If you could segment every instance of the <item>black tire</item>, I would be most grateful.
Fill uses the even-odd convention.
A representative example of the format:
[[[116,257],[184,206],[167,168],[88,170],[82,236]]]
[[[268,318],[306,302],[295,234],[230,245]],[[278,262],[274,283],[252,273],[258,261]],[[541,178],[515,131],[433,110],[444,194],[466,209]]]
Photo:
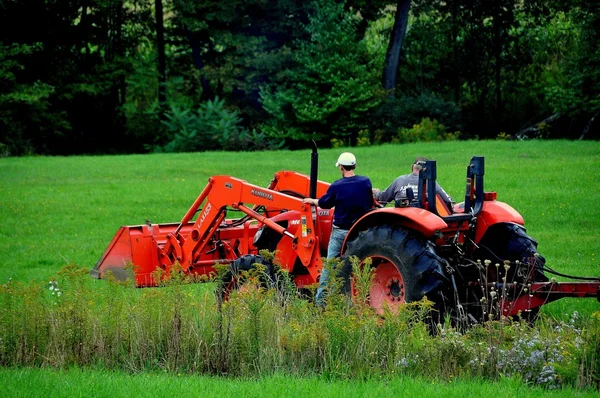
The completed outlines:
[[[508,281],[520,283],[529,282],[545,282],[549,280],[545,275],[543,270],[545,263],[545,258],[538,253],[537,246],[537,241],[528,235],[525,228],[519,224],[509,223],[499,223],[491,226],[486,232],[478,244],[479,248],[476,253],[475,258],[483,261],[487,259],[493,262],[502,264],[506,260],[513,262],[519,261],[523,264],[534,264],[533,276],[524,276],[517,271],[516,267],[512,267],[506,276]],[[530,322],[532,322],[536,319],[539,312],[539,307],[522,314],[521,318]]]
[[[273,283],[274,279],[272,263],[268,261],[263,257],[259,255],[244,255],[230,263],[229,268],[219,280],[216,292],[217,299],[225,302],[228,298],[231,291],[237,290],[245,283],[245,275],[256,269],[256,264],[262,264],[266,266],[265,270],[258,275],[258,277],[262,287],[269,288]]]
[[[405,229],[383,225],[360,232],[358,236],[350,242],[343,256],[344,262],[340,274],[344,281],[344,292],[349,294],[351,290],[351,281],[352,265],[348,259],[352,256],[356,256],[362,261],[370,256],[373,260],[373,266],[377,274],[379,267],[388,267],[393,264],[401,276],[404,286],[394,286],[393,280],[390,286],[381,286],[385,291],[387,304],[392,306],[421,300],[425,296],[434,303],[435,310],[431,320],[437,323],[442,319],[444,304],[444,292],[447,286],[447,280],[443,271],[443,260],[435,254],[434,246],[431,242],[417,238],[414,234]],[[370,304],[374,304],[372,296]],[[390,302],[393,296],[396,300]],[[378,275],[375,284],[383,281],[377,281]]]
[[[525,228],[519,224],[509,223],[500,223],[490,226],[478,244],[479,248],[476,254],[475,258],[483,261],[487,259],[492,261],[502,263],[505,259],[512,262],[519,261],[524,264],[528,264],[533,261],[535,264],[533,281],[549,281],[544,273],[543,268],[545,264],[545,258],[538,253],[537,246],[537,241],[528,235]],[[516,273],[508,275],[508,280],[520,282],[519,277]]]

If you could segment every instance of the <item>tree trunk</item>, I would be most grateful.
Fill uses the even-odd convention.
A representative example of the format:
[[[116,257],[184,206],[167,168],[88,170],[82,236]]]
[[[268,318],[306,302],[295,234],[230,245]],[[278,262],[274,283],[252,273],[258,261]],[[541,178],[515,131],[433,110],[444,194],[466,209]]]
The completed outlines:
[[[496,118],[499,123],[499,118],[501,118],[503,105],[502,102],[501,77],[502,61],[502,51],[501,26],[500,12],[498,8],[496,15],[494,19],[494,46],[495,68],[495,83],[496,105]]]
[[[580,137],[579,136],[579,140],[581,140],[585,139],[590,130],[592,125],[593,125],[595,118],[599,116],[600,115],[600,111],[597,111],[592,117],[589,121],[584,128]]]
[[[115,17],[116,21],[115,26],[115,49],[114,49],[116,57],[121,59],[125,58],[125,46],[123,38],[123,28],[125,16],[123,7],[124,5],[122,1],[119,1],[115,12],[116,16]],[[126,80],[124,73],[119,76],[119,81],[115,85],[118,92],[116,100],[119,108],[125,104],[126,96]]]
[[[384,89],[389,90],[395,89],[403,40],[406,34],[411,0],[398,0],[395,21],[391,35],[386,55],[383,73],[383,77],[382,81]]]
[[[203,70],[204,64],[201,54],[200,47],[200,40],[186,27],[185,29],[187,37],[190,43],[192,50],[192,54],[194,65],[197,70],[201,71],[200,80],[202,88],[201,99],[205,100],[214,98],[214,96],[208,80],[204,74]]]
[[[158,92],[159,114],[160,120],[163,120],[166,112],[166,59],[165,50],[164,27],[163,5],[161,0],[155,0],[156,37],[157,42],[158,64]]]
[[[453,74],[452,83],[454,95],[454,102],[458,104],[460,100],[460,77],[459,54],[458,55],[459,50],[457,42],[458,30],[458,6],[457,4],[458,0],[452,0],[451,9],[452,10],[451,21],[452,26],[451,31],[452,55],[453,59],[452,66]]]
[[[527,128],[521,130],[516,134],[516,138],[523,139],[530,138],[529,135],[533,133],[535,137],[538,133],[541,125],[542,124],[550,125],[560,117],[562,113],[556,113]]]

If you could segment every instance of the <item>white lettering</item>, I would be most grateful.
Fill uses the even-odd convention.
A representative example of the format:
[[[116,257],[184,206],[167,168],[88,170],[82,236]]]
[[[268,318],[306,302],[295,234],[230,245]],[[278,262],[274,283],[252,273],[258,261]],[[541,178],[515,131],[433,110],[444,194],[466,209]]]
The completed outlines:
[[[272,194],[271,194],[254,189],[252,189],[251,192],[252,195],[266,199],[272,201],[273,199],[273,198]]]
[[[208,202],[200,219],[200,225],[203,223],[206,217],[210,211],[211,211],[212,207],[210,203],[211,202]]]

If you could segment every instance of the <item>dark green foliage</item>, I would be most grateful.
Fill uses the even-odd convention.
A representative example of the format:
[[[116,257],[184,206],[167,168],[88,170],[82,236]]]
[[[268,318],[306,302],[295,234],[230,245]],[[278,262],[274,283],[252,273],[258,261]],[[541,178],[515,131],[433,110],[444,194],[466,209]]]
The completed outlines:
[[[28,121],[34,121],[43,126],[52,127],[54,123],[59,124],[59,115],[52,115],[49,111],[50,104],[48,98],[54,93],[54,87],[38,80],[30,83],[20,82],[17,77],[24,68],[23,59],[30,56],[41,48],[41,43],[30,45],[13,43],[9,47],[0,43],[0,81],[0,142],[3,146],[3,155],[21,155],[35,152],[33,137],[29,129]]]
[[[140,39],[132,28],[144,14],[139,7],[135,13],[120,0],[58,1],[27,0],[3,2],[0,17],[0,70],[8,72],[8,85],[2,85],[2,133],[0,141],[7,145],[11,153],[18,154],[31,152],[53,154],[84,153],[97,153],[117,151],[134,151],[142,148],[124,136],[124,122],[121,107],[125,101],[125,77],[130,72],[131,61],[129,57]]]
[[[440,123],[436,120],[432,120],[428,118],[424,118],[418,123],[409,128],[398,128],[398,135],[391,141],[401,143],[422,142],[445,141],[450,141],[457,140],[460,136],[460,132],[457,131],[453,132],[447,130],[446,126]]]
[[[444,125],[449,132],[462,131],[462,122],[460,110],[454,102],[445,100],[441,98],[433,93],[423,93],[414,97],[408,96],[403,96],[398,99],[394,97],[388,98],[374,114],[373,121],[374,143],[392,142],[401,128],[410,128],[415,125],[420,123],[425,118],[430,118]]]
[[[574,134],[582,132],[584,126],[576,124],[577,115],[587,114],[586,122],[598,107],[593,100],[594,94],[585,96],[584,92],[597,93],[593,77],[599,71],[591,59],[597,47],[592,20],[598,16],[597,3],[577,2],[572,6],[557,2],[538,1],[522,2],[507,0],[492,3],[478,0],[464,2],[452,1],[422,5],[418,2],[414,9],[415,19],[407,38],[405,56],[406,67],[401,68],[402,86],[409,92],[428,89],[460,106],[464,122],[465,137],[490,137],[502,132],[516,133],[545,119],[557,112],[568,113],[570,120],[559,119],[563,124],[557,123],[550,136],[577,138]],[[586,49],[580,43],[589,43]]]
[[[219,2],[211,1],[188,1],[176,0],[173,4],[178,17],[173,20],[173,30],[178,43],[178,51],[172,54],[172,65],[189,83],[182,93],[195,100],[196,105],[200,102],[217,96],[228,98],[228,102],[237,105],[246,126],[251,128],[258,124],[265,114],[260,108],[258,92],[261,84],[280,78],[279,73],[291,59],[293,42],[305,33],[300,28],[306,21],[307,11],[311,5],[289,0],[281,0],[273,2],[265,2],[260,0]]]
[[[381,85],[384,62],[398,2],[353,0],[199,1],[182,0],[141,2],[128,0],[27,0],[0,2],[0,155],[142,152],[160,148],[168,150],[247,149],[258,140],[260,148],[268,148],[265,137],[285,140],[290,147],[305,147],[312,138],[322,145],[350,145],[390,141],[400,128],[408,128],[426,118],[436,120],[465,138],[494,138],[499,135],[525,137],[524,129],[533,130],[532,138],[598,138],[600,134],[600,14],[597,1],[500,0],[492,2],[480,0],[411,1],[408,31],[404,38],[396,86],[384,101]],[[238,117],[224,120],[220,129],[228,131],[235,125],[240,130],[213,142],[201,143],[184,131],[178,141],[191,143],[173,145],[174,133],[164,123],[169,108],[192,114],[204,103],[221,97]],[[155,8],[163,4],[164,60],[158,53]],[[159,68],[166,99],[159,102]],[[552,124],[537,124],[553,115]]]
[[[196,111],[174,107],[167,113],[164,123],[167,128],[168,142],[164,147],[158,149],[167,152],[192,152],[212,150],[256,150],[273,149],[277,147],[280,140],[266,138],[263,134],[248,130],[241,126],[241,120],[237,111],[231,111],[225,108],[225,101],[218,98],[202,103]]]
[[[271,136],[282,136],[291,140],[305,142],[312,138],[318,140],[338,138],[355,138],[360,129],[368,125],[364,119],[364,115],[379,104],[383,94],[378,86],[379,74],[370,61],[364,41],[355,41],[357,25],[357,17],[344,12],[343,4],[328,0],[320,0],[315,3],[315,12],[308,17],[310,21],[306,26],[306,31],[311,39],[298,44],[299,49],[294,54],[293,63],[284,70],[286,80],[274,84],[263,86],[261,90],[262,103],[265,109],[273,118],[261,127]]]
[[[571,32],[571,51],[567,52],[565,63],[557,66],[562,79],[556,79],[553,85],[547,88],[547,99],[554,111],[571,116],[574,122],[580,125],[576,131],[569,131],[569,138],[585,137],[592,126],[594,117],[597,119],[600,114],[600,5],[596,2],[576,1],[575,6],[569,14],[573,19],[568,22],[576,21],[580,22],[577,26],[565,25],[567,21],[563,21],[563,28],[568,28]],[[600,137],[598,133],[600,121],[596,120],[596,131],[595,138]]]

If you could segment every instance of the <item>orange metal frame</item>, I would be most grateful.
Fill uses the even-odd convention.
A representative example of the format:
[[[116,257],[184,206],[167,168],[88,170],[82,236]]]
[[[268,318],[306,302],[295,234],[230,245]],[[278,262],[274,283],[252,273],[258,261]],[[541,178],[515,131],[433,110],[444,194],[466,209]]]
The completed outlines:
[[[264,225],[282,235],[297,257],[308,270],[312,281],[316,281],[321,269],[321,232],[318,222],[318,212],[309,205],[302,203],[302,197],[308,196],[310,187],[309,177],[296,172],[282,171],[275,174],[267,189],[230,176],[213,176],[178,224],[157,224],[121,227],[92,271],[93,276],[102,277],[106,271],[122,274],[127,264],[132,264],[137,286],[153,286],[157,283],[152,273],[161,268],[163,275],[167,275],[175,264],[179,264],[185,272],[198,275],[208,275],[213,272],[215,263],[226,264],[245,254],[256,254],[257,249],[253,244],[254,235]],[[275,222],[268,215],[275,212],[279,213],[284,209],[298,215],[297,223],[301,228],[293,227],[293,233]],[[240,225],[226,218],[228,208],[245,213],[249,218]],[[320,181],[317,185],[317,195],[322,196],[330,184]],[[262,207],[264,214],[258,212]]]

